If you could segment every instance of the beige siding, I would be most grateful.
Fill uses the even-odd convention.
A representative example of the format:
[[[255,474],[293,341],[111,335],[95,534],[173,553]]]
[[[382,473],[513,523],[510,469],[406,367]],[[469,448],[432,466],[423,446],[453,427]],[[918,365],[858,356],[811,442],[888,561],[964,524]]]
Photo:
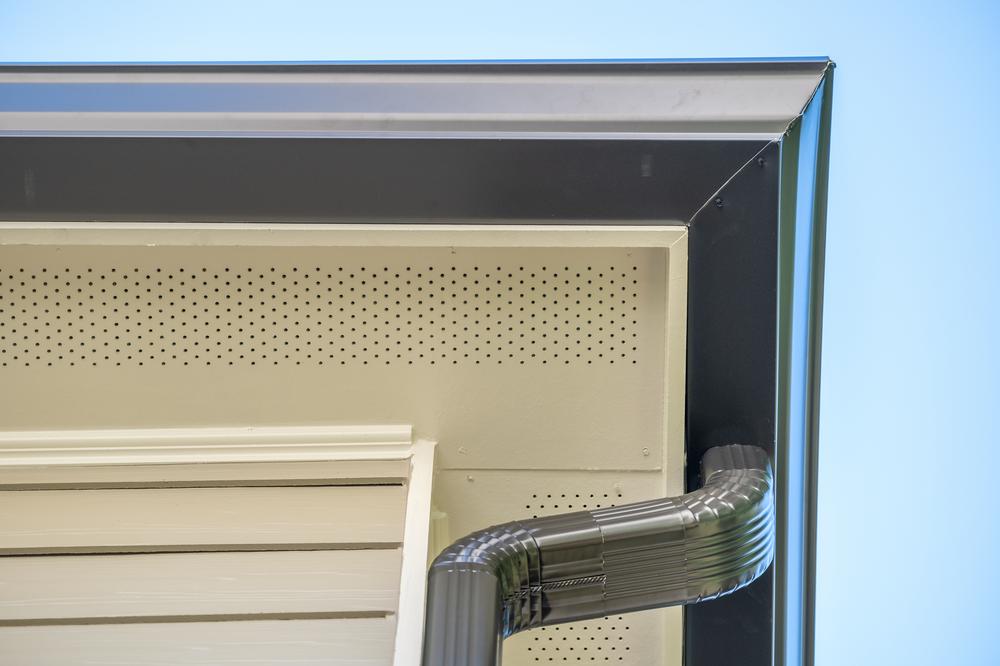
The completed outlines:
[[[338,615],[393,613],[396,609],[400,569],[400,550],[340,551],[265,552],[17,557],[0,558],[0,623],[38,621],[51,622],[177,616],[325,613]]]
[[[241,666],[272,666],[280,664],[339,666],[387,666],[392,663],[394,620],[390,618],[131,624],[105,625],[0,627],[0,663],[21,666],[99,665],[104,666],[173,666],[237,664]]]
[[[0,554],[63,552],[147,552],[188,550],[281,549],[368,547],[397,547],[402,540],[406,490],[401,486],[334,486],[330,487],[280,487],[155,489],[133,490],[65,490],[13,491],[0,493]]]

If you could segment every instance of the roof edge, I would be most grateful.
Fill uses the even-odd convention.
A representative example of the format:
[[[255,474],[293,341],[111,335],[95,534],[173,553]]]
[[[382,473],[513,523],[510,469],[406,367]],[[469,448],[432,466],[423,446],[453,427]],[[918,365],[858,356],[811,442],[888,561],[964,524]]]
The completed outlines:
[[[686,70],[709,71],[752,69],[763,71],[822,71],[833,62],[826,55],[784,58],[626,59],[575,59],[443,60],[273,61],[217,61],[111,62],[0,62],[0,72],[243,72],[397,72],[467,72],[544,71],[565,73],[580,72],[682,72]]]

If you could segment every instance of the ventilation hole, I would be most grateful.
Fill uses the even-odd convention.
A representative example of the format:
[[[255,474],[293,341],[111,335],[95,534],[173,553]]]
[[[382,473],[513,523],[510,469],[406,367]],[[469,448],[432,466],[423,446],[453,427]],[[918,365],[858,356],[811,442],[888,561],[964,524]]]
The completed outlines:
[[[536,662],[638,663],[638,657],[630,655],[632,638],[631,627],[624,624],[622,616],[609,616],[598,620],[588,620],[585,624],[580,622],[541,628],[533,631],[530,644],[525,647],[531,661]]]
[[[336,364],[342,366],[476,364],[525,366],[635,364],[640,360],[643,271],[635,265],[629,275],[619,266],[567,261],[557,267],[523,262],[485,267],[473,261],[444,266],[385,265],[382,258],[375,268],[362,262],[365,252],[355,252],[358,258],[315,267],[280,264],[252,267],[165,260],[162,250],[144,261],[143,250],[129,251],[129,265],[72,267],[58,263],[73,255],[62,248],[27,266],[18,255],[6,257],[0,270],[0,357],[5,366],[228,366]]]

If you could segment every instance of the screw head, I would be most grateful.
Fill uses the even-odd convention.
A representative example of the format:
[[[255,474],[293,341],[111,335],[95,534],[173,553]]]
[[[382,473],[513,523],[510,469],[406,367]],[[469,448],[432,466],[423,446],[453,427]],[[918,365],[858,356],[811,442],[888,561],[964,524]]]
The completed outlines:
[[[716,207],[721,209],[724,205],[724,200],[720,197],[718,197],[714,200],[714,204]]]

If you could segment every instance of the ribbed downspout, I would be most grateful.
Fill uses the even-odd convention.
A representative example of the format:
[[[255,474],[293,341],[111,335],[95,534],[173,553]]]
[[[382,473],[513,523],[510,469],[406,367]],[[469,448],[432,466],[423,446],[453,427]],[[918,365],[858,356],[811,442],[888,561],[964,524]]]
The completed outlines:
[[[731,445],[710,449],[702,459],[703,487],[685,495],[601,509],[507,523],[476,532],[454,543],[437,557],[429,572],[423,666],[496,666],[500,663],[502,640],[522,629],[667,606],[699,602],[721,596],[749,584],[766,570],[773,558],[774,528],[771,466],[765,452],[756,446]]]

